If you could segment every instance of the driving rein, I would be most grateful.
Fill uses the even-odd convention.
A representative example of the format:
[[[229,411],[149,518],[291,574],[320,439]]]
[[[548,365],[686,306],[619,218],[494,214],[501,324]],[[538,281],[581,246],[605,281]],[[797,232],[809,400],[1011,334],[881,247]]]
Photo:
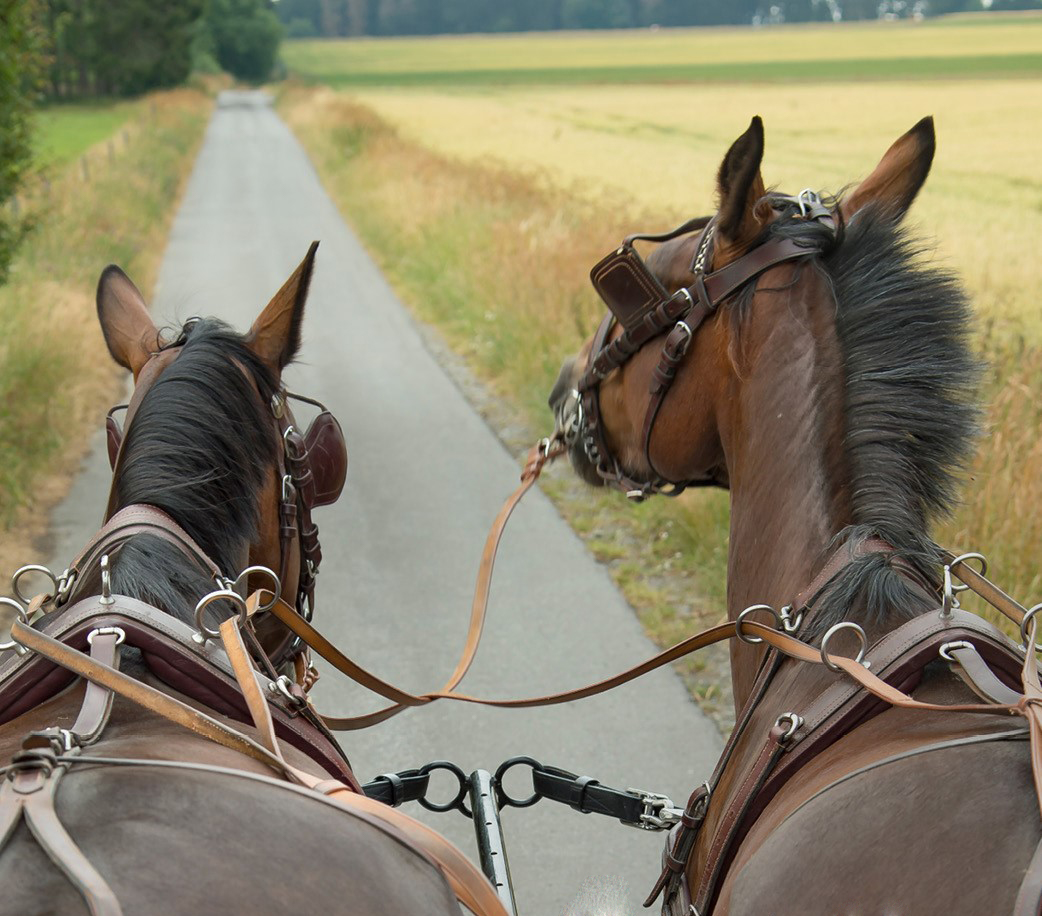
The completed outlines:
[[[722,471],[703,478],[672,482],[656,470],[651,455],[651,438],[656,417],[697,329],[728,298],[772,266],[818,254],[820,249],[788,239],[769,239],[718,270],[707,273],[713,259],[713,244],[717,217],[694,219],[665,234],[630,234],[618,249],[604,258],[591,271],[591,282],[610,310],[601,323],[593,339],[590,364],[572,394],[563,429],[564,442],[570,446],[581,438],[586,454],[604,481],[639,502],[656,493],[674,496],[691,486],[728,485]],[[599,384],[653,339],[666,335],[650,387],[651,399],[645,413],[641,437],[643,452],[652,476],[644,481],[627,474],[607,444],[599,404]],[[651,272],[632,244],[637,240],[664,242],[701,229],[691,267],[694,281],[671,296]],[[817,221],[834,229],[834,217],[813,191],[806,190],[796,197],[772,195],[767,198],[776,210],[796,203],[802,219]],[[609,341],[617,324],[622,332]]]

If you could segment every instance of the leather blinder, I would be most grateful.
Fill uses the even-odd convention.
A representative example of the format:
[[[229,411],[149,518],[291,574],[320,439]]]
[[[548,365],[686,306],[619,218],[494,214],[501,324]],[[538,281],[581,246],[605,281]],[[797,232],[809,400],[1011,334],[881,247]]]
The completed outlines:
[[[342,430],[336,418],[326,409],[316,416],[304,435],[304,443],[312,476],[313,506],[324,506],[337,502],[345,483],[348,466],[348,453]]]
[[[592,284],[599,295],[626,331],[638,326],[661,303],[670,298],[663,286],[651,273],[638,253],[631,245],[625,244],[594,265],[590,275]]]

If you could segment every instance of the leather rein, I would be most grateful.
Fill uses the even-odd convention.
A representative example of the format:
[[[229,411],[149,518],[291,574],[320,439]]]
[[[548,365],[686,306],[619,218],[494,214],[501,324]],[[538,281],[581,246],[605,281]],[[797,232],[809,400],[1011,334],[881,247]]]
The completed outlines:
[[[605,258],[591,270],[591,281],[609,308],[593,339],[590,364],[573,391],[562,434],[569,447],[580,439],[590,461],[606,484],[624,492],[631,499],[639,502],[656,493],[675,496],[690,486],[727,485],[719,474],[681,481],[670,480],[656,469],[650,452],[654,423],[698,328],[719,309],[720,304],[772,266],[817,255],[820,249],[786,239],[769,239],[716,271],[707,271],[712,261],[717,217],[692,220],[665,234],[631,234],[616,251]],[[627,473],[607,443],[599,404],[599,385],[649,342],[664,335],[661,354],[650,383],[650,398],[642,425],[641,444],[651,477],[641,480]],[[690,270],[695,281],[670,296],[647,267],[632,244],[638,240],[662,243],[697,230],[701,229]],[[794,202],[800,207],[800,217],[834,227],[834,216],[813,192],[805,191],[795,198],[772,194],[769,199],[776,209]],[[622,328],[621,334],[608,341],[617,324]]]

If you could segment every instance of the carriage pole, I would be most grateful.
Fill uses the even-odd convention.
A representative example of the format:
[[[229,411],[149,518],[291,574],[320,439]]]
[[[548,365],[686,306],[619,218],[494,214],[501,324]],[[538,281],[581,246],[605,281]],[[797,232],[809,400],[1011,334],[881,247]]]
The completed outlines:
[[[470,802],[478,848],[480,865],[484,873],[493,884],[500,899],[510,916],[516,916],[516,907],[503,837],[499,811],[491,775],[487,770],[478,769],[471,773],[468,784]]]

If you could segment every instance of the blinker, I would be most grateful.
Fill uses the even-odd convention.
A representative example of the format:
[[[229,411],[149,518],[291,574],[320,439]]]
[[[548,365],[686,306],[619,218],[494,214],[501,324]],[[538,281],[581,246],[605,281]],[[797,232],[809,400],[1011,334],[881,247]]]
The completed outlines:
[[[632,329],[660,304],[671,297],[658,280],[650,271],[633,245],[627,242],[593,266],[590,276],[593,286],[626,332]]]

